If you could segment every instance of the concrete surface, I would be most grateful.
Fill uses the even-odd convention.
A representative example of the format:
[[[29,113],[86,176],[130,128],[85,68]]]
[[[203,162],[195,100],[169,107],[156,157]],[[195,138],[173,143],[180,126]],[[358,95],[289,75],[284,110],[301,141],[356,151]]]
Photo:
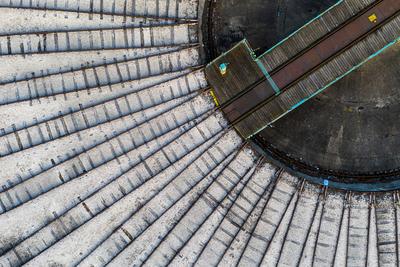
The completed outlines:
[[[202,64],[198,46],[177,48],[166,46],[161,48],[128,48],[116,51],[115,62],[107,51],[99,50],[83,52],[80,60],[77,52],[71,51],[1,56],[9,67],[1,67],[0,92],[13,91],[14,102],[1,95],[0,120],[4,128],[0,135],[1,145],[0,212],[0,266],[130,266],[134,265],[155,266],[233,266],[281,265],[290,266],[342,266],[347,262],[349,266],[395,266],[399,264],[398,215],[399,192],[375,194],[337,191],[309,183],[268,162],[249,146],[232,130],[227,129],[227,122],[219,112],[213,112],[215,105],[208,93],[203,91],[208,87],[202,68],[194,68]],[[47,5],[51,14],[64,14],[65,10],[79,14],[103,13],[103,19],[111,21],[113,16],[124,15],[123,1],[116,1],[115,15],[106,15],[114,9],[104,2],[104,11],[96,0],[91,9],[89,1],[10,1],[0,1],[8,9],[23,5],[30,12],[23,21],[44,13],[36,8]],[[135,8],[143,21],[158,14],[175,18],[177,14],[195,21],[197,1],[168,0],[162,1],[136,0]],[[79,64],[91,57],[91,53],[99,53],[88,66]],[[179,31],[179,37],[188,41],[187,31]],[[24,87],[29,97],[22,100]],[[25,29],[22,21],[15,29]],[[160,41],[167,37],[153,36]],[[100,16],[93,16],[93,20],[101,20]],[[25,35],[16,33],[22,41]],[[136,10],[129,6],[130,15]],[[15,75],[15,80],[6,80]]]

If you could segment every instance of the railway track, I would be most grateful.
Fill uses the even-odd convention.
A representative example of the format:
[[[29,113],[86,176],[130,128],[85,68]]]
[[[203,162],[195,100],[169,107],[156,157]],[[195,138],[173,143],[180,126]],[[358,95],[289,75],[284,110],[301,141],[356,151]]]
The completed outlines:
[[[254,82],[243,90],[227,99],[217,99],[220,103],[219,109],[223,111],[232,125],[236,126],[245,120],[256,111],[295,86],[297,84],[314,73],[323,66],[339,57],[342,54],[365,39],[370,35],[383,27],[398,17],[399,12],[398,3],[389,1],[376,1],[369,5],[354,16],[340,24],[329,32],[307,46],[299,53],[280,64],[273,64],[278,60],[271,60],[272,67],[265,64],[261,67],[268,71],[270,78],[264,76]],[[323,43],[331,37],[343,35],[341,31],[351,28],[354,23],[360,24],[360,19],[364,19],[364,24],[368,23],[372,25],[366,32],[360,32],[358,36],[353,30],[352,34],[357,36],[348,43],[328,56],[317,56],[316,54],[312,56],[313,50],[323,51]],[[393,12],[387,12],[387,17],[380,18],[378,23],[369,21],[366,17],[386,8]],[[306,67],[303,71],[301,63],[303,58],[311,57],[313,60],[317,57],[322,57],[319,63],[310,68]],[[261,84],[271,81],[277,85],[279,92],[275,92],[270,89],[272,93],[260,93],[259,90],[266,90]],[[286,78],[287,74],[299,69],[302,70],[299,75],[292,78]],[[266,62],[263,55],[254,60]],[[277,46],[266,52],[272,53],[278,46]],[[276,118],[271,120],[268,124],[276,120]],[[384,38],[381,42],[387,42]],[[280,46],[286,44],[283,41]],[[383,43],[382,47],[386,46]],[[297,66],[292,67],[293,64]]]
[[[289,58],[285,59],[285,61],[276,65],[272,66],[268,70],[273,76],[276,72],[289,64],[294,60],[311,49],[313,47],[326,38],[322,37],[317,39],[316,41],[313,40],[310,45],[304,42],[306,44],[302,46],[301,45],[300,49],[294,50]],[[263,77],[244,89],[240,93],[236,94],[232,97],[221,103],[219,108],[222,110],[233,102],[241,97],[248,92],[261,83],[266,81],[268,79],[263,76]],[[281,42],[264,53],[263,55],[268,54],[268,52],[274,52],[276,47],[285,41],[291,41],[290,37],[293,36],[295,37],[296,32],[292,34]],[[333,31],[336,31],[344,26],[356,17],[353,17],[343,23],[339,23],[337,28],[333,27]],[[383,0],[379,0],[373,3],[371,7],[375,6],[377,3]],[[323,13],[326,13],[330,10],[328,10]],[[299,39],[294,41],[299,42]],[[329,33],[328,31],[323,33]],[[365,7],[368,8],[368,6]],[[329,36],[324,36],[327,37]]]
[[[306,78],[311,74],[312,74],[326,64],[326,62],[329,62],[329,58],[327,61],[325,61],[304,74],[300,77],[299,78],[292,81],[287,85],[281,88],[281,91],[284,92],[288,90],[297,84],[301,81]],[[272,98],[267,100],[263,101],[249,111],[242,115],[238,118],[234,119],[232,123],[235,125],[244,120],[255,111],[257,110],[271,101],[274,97],[270,97]],[[381,29],[377,25],[374,29],[367,34],[364,35],[355,41],[350,44],[340,52],[337,54],[333,55],[330,59],[335,59],[342,51],[343,53],[349,49],[354,45],[358,44],[359,41],[363,40],[372,33],[375,33],[377,29]],[[398,11],[395,15],[390,18],[392,18],[397,17],[399,13]],[[253,89],[257,87],[257,85],[256,84],[253,88]],[[270,122],[271,123],[277,119],[279,118],[276,118],[276,119]],[[228,107],[224,108],[228,110]],[[385,25],[386,24],[382,24],[381,26]],[[273,79],[273,75],[271,78]]]
[[[324,32],[328,34],[320,38],[310,44],[305,43],[306,45],[301,46],[301,49],[295,50],[291,53],[294,54],[282,63],[273,66],[268,70],[270,75],[274,75],[280,70],[281,70],[292,62],[296,59],[303,55],[321,42],[327,38],[332,34],[347,25],[357,17],[351,17],[350,19],[338,24],[338,27],[333,28],[333,32]],[[223,109],[248,92],[261,83],[266,81],[268,79],[265,77],[263,77],[257,81],[246,88],[238,94],[235,95],[231,98],[221,104],[220,109]],[[263,55],[269,52],[274,52],[274,49],[285,41],[290,41],[290,37],[295,35],[297,31],[267,51]],[[368,10],[376,5],[383,0],[379,0],[374,2],[369,6],[366,7]],[[360,15],[365,13],[367,11],[363,11]],[[300,40],[294,40],[298,42]],[[330,10],[323,12],[325,13]]]

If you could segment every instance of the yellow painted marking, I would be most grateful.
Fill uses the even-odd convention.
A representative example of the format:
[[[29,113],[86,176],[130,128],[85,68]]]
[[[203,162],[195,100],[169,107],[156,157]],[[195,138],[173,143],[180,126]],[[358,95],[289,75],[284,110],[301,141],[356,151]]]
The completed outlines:
[[[378,18],[376,14],[371,14],[368,18],[370,22],[375,23],[376,23]]]
[[[215,94],[213,90],[210,90],[210,93],[213,98],[214,101],[217,107],[219,106],[219,103]]]

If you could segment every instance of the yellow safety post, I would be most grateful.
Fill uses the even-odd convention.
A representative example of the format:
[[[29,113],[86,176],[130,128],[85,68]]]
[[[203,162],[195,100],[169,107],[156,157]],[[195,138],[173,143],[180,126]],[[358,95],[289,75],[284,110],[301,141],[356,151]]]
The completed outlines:
[[[210,90],[210,94],[212,97],[217,107],[219,106],[219,103],[215,94],[213,90]]]
[[[376,23],[378,18],[376,14],[371,14],[368,18],[370,22],[375,23]]]

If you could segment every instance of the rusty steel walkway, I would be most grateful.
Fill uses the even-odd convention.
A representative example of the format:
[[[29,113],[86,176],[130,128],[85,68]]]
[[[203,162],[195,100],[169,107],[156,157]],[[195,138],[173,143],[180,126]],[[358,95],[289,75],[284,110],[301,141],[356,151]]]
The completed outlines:
[[[249,138],[319,93],[397,41],[400,35],[400,1],[396,0],[364,1],[356,0],[341,1],[257,58],[245,39],[206,67],[207,78],[213,88],[212,92],[215,100],[230,122],[244,138]]]

